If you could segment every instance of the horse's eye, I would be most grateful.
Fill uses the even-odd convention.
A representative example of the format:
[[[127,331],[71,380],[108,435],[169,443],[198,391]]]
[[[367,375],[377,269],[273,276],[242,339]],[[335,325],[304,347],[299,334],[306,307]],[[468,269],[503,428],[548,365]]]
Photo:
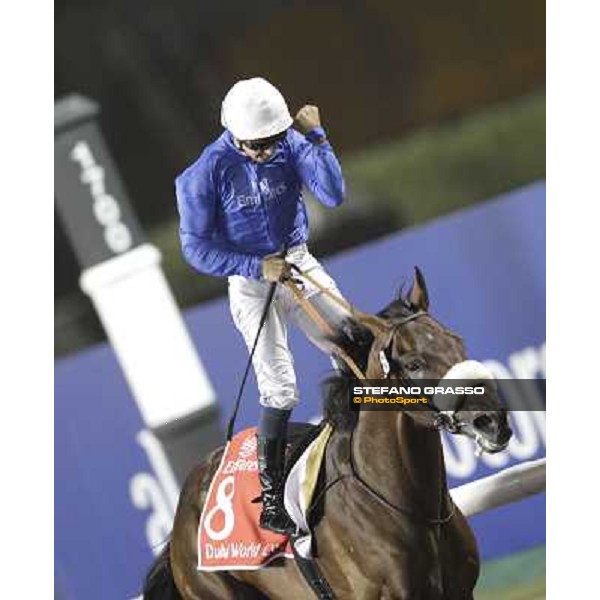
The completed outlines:
[[[417,358],[410,360],[411,361],[406,364],[406,369],[412,372],[415,372],[421,370],[425,365],[425,363],[423,359],[419,358]]]

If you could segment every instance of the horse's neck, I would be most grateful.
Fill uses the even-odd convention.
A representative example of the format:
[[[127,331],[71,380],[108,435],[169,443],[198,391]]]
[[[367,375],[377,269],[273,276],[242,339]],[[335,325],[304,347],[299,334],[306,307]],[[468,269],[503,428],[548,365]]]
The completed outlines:
[[[362,411],[353,436],[353,458],[357,472],[367,483],[397,505],[416,505],[421,513],[433,518],[438,517],[444,510],[446,499],[446,481],[441,442],[439,433],[430,430],[417,423],[415,419],[409,416],[385,411]]]

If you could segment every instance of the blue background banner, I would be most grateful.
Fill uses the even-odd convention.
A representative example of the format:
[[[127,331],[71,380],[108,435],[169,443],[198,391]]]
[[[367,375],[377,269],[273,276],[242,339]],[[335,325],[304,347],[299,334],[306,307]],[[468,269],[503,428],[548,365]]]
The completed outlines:
[[[105,344],[55,363],[55,541],[57,584],[68,599],[132,598],[140,593],[140,582],[152,559],[153,549],[167,536],[176,500],[171,485],[172,474],[161,465],[160,447],[145,428],[111,348]],[[433,316],[465,338],[470,357],[485,361],[500,377],[545,378],[545,182],[539,182],[478,206],[337,255],[323,262],[347,298],[364,311],[378,311],[393,298],[402,283],[410,286],[414,264],[420,266],[427,280]],[[185,319],[221,405],[224,424],[231,410],[248,352],[232,323],[226,298],[188,310]],[[519,412],[511,416],[515,434],[508,451],[493,457],[474,457],[472,442],[455,437],[444,439],[450,487],[476,479],[513,464],[545,455],[545,415],[537,412]],[[545,494],[471,518],[484,559],[545,543]],[[309,344],[298,331],[289,331],[302,398],[293,420],[315,420],[320,414],[319,382],[329,373],[330,361]],[[258,398],[254,379],[248,382],[237,429],[256,424],[258,416]]]

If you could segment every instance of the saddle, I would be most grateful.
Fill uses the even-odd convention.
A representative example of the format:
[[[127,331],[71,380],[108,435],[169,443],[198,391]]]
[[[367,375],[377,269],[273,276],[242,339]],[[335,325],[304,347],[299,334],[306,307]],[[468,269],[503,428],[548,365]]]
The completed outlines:
[[[324,426],[323,422],[318,425],[307,423],[292,422],[288,426],[288,436],[286,454],[285,479],[289,474],[290,470],[306,450],[311,443],[315,440],[322,430]]]

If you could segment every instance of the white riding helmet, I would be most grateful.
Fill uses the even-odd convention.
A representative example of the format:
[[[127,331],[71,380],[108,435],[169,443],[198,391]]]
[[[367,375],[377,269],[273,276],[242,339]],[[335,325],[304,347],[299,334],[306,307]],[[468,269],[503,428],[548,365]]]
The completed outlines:
[[[238,81],[229,91],[222,102],[221,115],[221,124],[232,133],[235,138],[244,141],[248,141],[271,137],[284,131],[292,125],[293,121],[284,98],[277,88],[263,78],[257,77],[251,79]]]

